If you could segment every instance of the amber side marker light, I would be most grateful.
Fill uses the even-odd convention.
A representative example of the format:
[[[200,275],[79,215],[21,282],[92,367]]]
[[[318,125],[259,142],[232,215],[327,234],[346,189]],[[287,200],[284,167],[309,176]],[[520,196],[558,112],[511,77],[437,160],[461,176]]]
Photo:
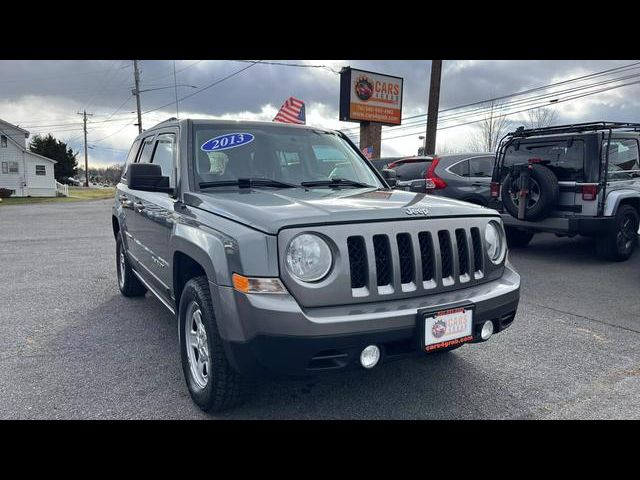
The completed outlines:
[[[232,277],[233,288],[243,293],[259,293],[282,294],[288,293],[279,278],[247,277],[233,272]]]

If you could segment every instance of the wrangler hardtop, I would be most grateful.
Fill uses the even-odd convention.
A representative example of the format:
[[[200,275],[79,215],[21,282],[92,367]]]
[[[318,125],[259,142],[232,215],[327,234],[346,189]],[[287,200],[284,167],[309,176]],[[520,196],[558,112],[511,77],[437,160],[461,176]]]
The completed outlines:
[[[640,174],[639,155],[640,123],[610,122],[591,122],[530,129],[522,127],[504,136],[498,146],[491,187],[492,207],[501,212],[510,247],[527,246],[536,232],[551,232],[561,236],[583,235],[595,238],[598,254],[605,258],[618,261],[628,259],[635,249],[639,222],[640,200]]]

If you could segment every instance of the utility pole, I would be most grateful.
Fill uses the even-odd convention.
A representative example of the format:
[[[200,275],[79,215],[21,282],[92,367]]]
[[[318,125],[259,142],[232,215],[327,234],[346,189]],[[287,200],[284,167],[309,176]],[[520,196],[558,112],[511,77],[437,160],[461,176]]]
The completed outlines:
[[[440,89],[442,64],[442,60],[432,60],[431,71],[428,105],[426,134],[424,151],[424,155],[431,155],[435,154],[436,142],[437,122],[438,116]]]
[[[83,115],[83,121],[84,139],[85,173],[85,187],[89,187],[88,166],[88,161],[87,138],[87,116],[92,116],[92,114],[87,114],[86,110],[82,112],[76,112],[80,115]]]
[[[131,92],[136,96],[137,108],[137,115],[138,121],[137,125],[138,127],[139,133],[142,133],[141,106],[140,108],[140,85],[139,87],[140,79],[138,67],[138,61],[133,59],[134,65],[134,71],[135,89]]]

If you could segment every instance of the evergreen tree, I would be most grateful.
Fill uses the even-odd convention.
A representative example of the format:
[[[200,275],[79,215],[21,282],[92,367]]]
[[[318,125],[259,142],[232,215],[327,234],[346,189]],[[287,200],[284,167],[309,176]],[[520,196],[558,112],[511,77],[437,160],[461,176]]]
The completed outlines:
[[[77,154],[63,142],[56,139],[50,134],[44,137],[37,135],[31,140],[29,147],[30,151],[57,161],[54,167],[54,177],[59,181],[66,178],[75,176],[77,172],[77,167],[78,163],[76,158]]]

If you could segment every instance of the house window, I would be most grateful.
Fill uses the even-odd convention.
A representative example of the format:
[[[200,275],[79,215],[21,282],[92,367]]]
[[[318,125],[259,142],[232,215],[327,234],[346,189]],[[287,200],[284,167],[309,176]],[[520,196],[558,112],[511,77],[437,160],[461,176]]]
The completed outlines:
[[[46,176],[46,169],[45,165],[36,165],[35,167],[35,171],[36,175]]]
[[[10,174],[18,174],[19,172],[18,162],[8,162],[8,169]]]
[[[0,138],[0,146],[3,148],[7,148],[7,138],[5,135],[1,135]]]
[[[8,174],[8,162],[2,162],[1,165],[1,170],[2,174]]]

